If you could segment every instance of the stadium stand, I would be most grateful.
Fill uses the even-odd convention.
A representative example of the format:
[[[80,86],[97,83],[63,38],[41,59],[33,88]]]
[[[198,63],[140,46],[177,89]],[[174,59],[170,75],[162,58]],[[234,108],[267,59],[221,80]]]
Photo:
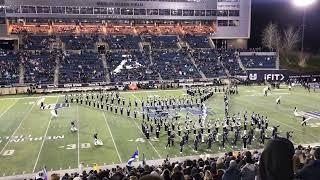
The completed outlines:
[[[210,46],[208,37],[204,36],[195,36],[187,35],[182,39],[189,44],[191,48],[211,48]]]
[[[139,42],[141,42],[141,38],[140,36],[124,35],[116,35],[112,36],[107,36],[105,39],[105,40],[108,44],[110,49],[139,49]]]
[[[27,50],[49,50],[51,41],[52,42],[55,41],[56,37],[54,36],[36,35],[31,35],[25,34],[27,35],[23,36],[23,44],[24,44],[23,48]]]
[[[176,49],[178,48],[177,44],[178,40],[177,36],[171,35],[173,36],[166,35],[168,36],[159,35],[161,36],[144,36],[142,37],[145,42],[147,42],[151,43],[151,48],[154,49]]]
[[[75,36],[72,35],[68,36],[62,36],[60,37],[62,41],[65,45],[65,49],[70,50],[77,50],[94,49],[95,45],[95,44],[97,41],[98,36],[96,35],[87,35]]]
[[[243,64],[246,68],[276,68],[276,56],[274,55],[254,55],[254,54],[250,56],[240,56],[241,60]]]
[[[53,83],[54,69],[56,65],[56,62],[54,56],[52,56],[50,52],[45,51],[41,51],[39,52],[24,52],[24,57],[23,62],[25,70],[25,75],[24,75],[26,84],[27,83],[31,83],[46,84]]]
[[[109,67],[111,71],[110,73],[111,75],[111,79],[113,82],[134,81],[154,80],[158,79],[158,78],[157,74],[153,74],[151,70],[150,69],[150,61],[148,55],[142,52],[138,51],[120,51],[116,52],[112,52],[108,53],[108,61]]]
[[[98,53],[82,51],[80,54],[72,53],[66,53],[65,56],[60,64],[60,74],[59,79],[60,83],[78,83],[85,82],[83,83],[90,82],[105,82],[104,77],[105,71],[103,67],[101,59],[99,57]]]
[[[219,55],[215,50],[211,49],[200,49],[202,50],[197,50],[192,53],[198,68],[204,73],[207,78],[214,78],[226,75],[223,67],[219,61],[218,59]]]
[[[67,56],[60,64],[61,71],[55,74],[60,77],[59,83],[86,82],[92,82],[105,81],[106,72],[111,78],[111,82],[130,81],[161,80],[203,78],[217,78],[223,76],[245,75],[245,68],[276,68],[277,55],[273,52],[261,52],[256,50],[234,49],[222,49],[212,48],[208,36],[199,34],[173,35],[157,35],[159,34],[136,35],[125,33],[117,27],[122,27],[127,30],[127,26],[119,26],[115,27],[111,25],[107,26],[107,30],[112,28],[119,33],[107,35],[95,34],[96,30],[91,30],[88,24],[80,26],[85,29],[89,27],[87,31],[76,35],[68,34],[68,30],[61,34],[49,35],[36,35],[24,32],[21,34],[23,41],[20,51],[38,51],[30,53],[28,57],[30,62],[26,61],[21,64],[25,67],[24,76],[25,83],[52,83],[55,63],[49,53],[55,48],[52,43],[56,42],[54,46],[63,44],[62,49]],[[17,53],[2,51],[2,67],[10,66],[10,68],[2,68],[3,72],[1,79],[2,84],[10,84],[18,82],[20,61],[17,57]],[[106,44],[107,60],[107,67],[103,67],[97,53],[98,43]],[[76,49],[77,53],[67,53]],[[82,55],[77,55],[80,49]],[[160,26],[156,26],[158,33]],[[5,57],[13,60],[9,62]],[[95,53],[88,52],[85,50],[89,50]],[[70,78],[66,76],[73,74]],[[187,43],[189,47],[183,45]],[[89,75],[84,74],[89,71]],[[174,29],[178,28],[170,26]],[[109,67],[109,71],[105,70]]]
[[[161,77],[166,80],[173,79],[184,79],[197,78],[201,78],[201,76],[197,70],[191,62],[190,58],[187,56],[187,52],[186,52],[182,50],[166,50],[162,51],[153,51],[152,55],[153,59],[153,63],[152,67],[152,71],[160,73]]]
[[[232,49],[222,49],[218,50],[220,57],[220,59],[224,66],[232,76],[237,75],[243,75],[245,74],[243,70],[242,70],[240,66],[237,58],[237,54],[236,50]]]
[[[0,84],[7,85],[17,83],[19,82],[19,57],[17,53],[18,52],[11,51],[7,51],[1,50],[0,53]]]

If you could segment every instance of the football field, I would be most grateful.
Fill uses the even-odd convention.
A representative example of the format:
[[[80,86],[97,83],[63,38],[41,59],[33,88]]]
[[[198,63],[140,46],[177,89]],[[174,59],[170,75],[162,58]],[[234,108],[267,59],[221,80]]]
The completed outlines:
[[[227,143],[226,149],[219,148],[221,143],[215,143],[211,150],[207,150],[207,145],[201,143],[198,152],[194,152],[191,143],[185,147],[182,154],[179,153],[179,137],[177,137],[175,147],[165,149],[167,138],[166,132],[162,128],[159,140],[155,139],[155,132],[151,133],[151,137],[148,141],[143,134],[141,128],[142,117],[139,113],[137,119],[112,112],[89,107],[84,105],[72,104],[68,107],[58,109],[58,117],[53,117],[49,110],[43,110],[39,108],[41,100],[46,104],[53,104],[64,103],[64,94],[51,94],[47,96],[0,96],[0,177],[36,172],[45,167],[50,170],[77,168],[79,163],[83,162],[86,166],[91,166],[96,162],[99,166],[113,164],[125,163],[138,148],[141,158],[144,153],[146,160],[165,158],[168,155],[172,157],[206,154],[211,154],[242,149],[240,140],[237,147],[231,147],[231,143]],[[251,112],[255,112],[268,117],[271,125],[280,125],[279,131],[283,137],[286,131],[294,131],[292,141],[296,144],[306,144],[320,142],[320,119],[316,118],[320,111],[320,90],[310,92],[301,88],[295,88],[291,91],[284,87],[280,89],[274,89],[268,97],[263,97],[263,86],[239,86],[239,95],[230,96],[230,108],[231,114],[240,112],[241,117],[246,110],[250,121]],[[151,90],[120,92],[120,96],[129,99],[139,101],[143,98],[169,96],[181,97],[186,95],[186,89],[178,89],[176,90]],[[222,119],[224,115],[223,93],[215,93],[215,95],[205,102],[209,112],[207,118],[211,120]],[[300,111],[314,113],[315,118],[310,120],[307,127],[301,127],[301,119],[293,115],[294,106]],[[98,133],[98,135],[105,145],[97,147],[93,145],[93,133]],[[79,131],[72,133],[70,129],[70,123],[75,120]],[[263,148],[258,143],[254,142],[250,149]],[[186,111],[177,111],[181,116],[181,122],[183,122]],[[281,95],[281,104],[277,105],[275,101]],[[193,120],[197,120],[199,115],[194,115]],[[233,132],[228,136],[233,139]],[[268,131],[269,137],[272,131]],[[192,136],[190,142],[194,141]]]

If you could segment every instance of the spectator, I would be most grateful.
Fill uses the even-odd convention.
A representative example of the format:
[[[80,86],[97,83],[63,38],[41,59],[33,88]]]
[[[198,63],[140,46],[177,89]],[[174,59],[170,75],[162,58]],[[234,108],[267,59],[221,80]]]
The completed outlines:
[[[213,180],[213,177],[210,171],[208,169],[206,172],[205,170],[204,179],[205,180]]]
[[[50,180],[60,180],[60,179],[59,175],[54,173],[55,174],[51,174]]]
[[[288,180],[293,179],[293,160],[294,148],[292,142],[286,139],[282,138],[278,138],[276,139],[270,140],[266,145],[263,152],[262,152],[259,164],[259,171],[261,180]]]
[[[241,169],[241,180],[254,180],[256,175],[257,175],[257,168],[252,159],[252,156],[250,152],[248,151],[247,150],[245,157],[244,162],[245,160],[245,164]]]
[[[165,169],[162,174],[161,177],[163,180],[171,180],[170,171],[167,169]]]
[[[320,178],[320,149],[319,147],[315,149],[313,154],[314,160],[313,160],[304,166],[304,167],[296,173],[297,177],[303,180],[319,180]]]
[[[237,164],[235,160],[231,160],[229,164],[229,168],[226,171],[222,178],[222,180],[238,180],[242,179],[240,177],[240,171],[237,166]]]

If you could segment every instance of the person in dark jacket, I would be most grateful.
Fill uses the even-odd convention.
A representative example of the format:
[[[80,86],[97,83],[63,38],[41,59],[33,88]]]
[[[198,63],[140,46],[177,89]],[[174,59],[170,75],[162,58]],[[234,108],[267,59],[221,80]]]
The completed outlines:
[[[222,175],[222,180],[240,180],[241,178],[240,174],[240,170],[238,169],[237,164],[235,160],[231,160],[229,164],[229,168],[228,168],[223,176]]]
[[[260,179],[263,180],[291,180],[294,178],[293,163],[294,147],[291,141],[288,140],[284,138],[277,137],[277,138],[270,140],[266,145],[261,155],[261,156],[259,164],[259,169]]]
[[[297,172],[296,176],[302,180],[319,180],[320,178],[320,147],[319,147],[315,149],[314,154],[314,160],[304,166],[301,170]]]

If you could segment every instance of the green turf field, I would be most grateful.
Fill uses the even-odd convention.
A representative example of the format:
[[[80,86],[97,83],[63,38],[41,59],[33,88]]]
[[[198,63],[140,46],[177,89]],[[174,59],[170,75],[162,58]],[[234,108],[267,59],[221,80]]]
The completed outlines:
[[[207,146],[202,144],[198,152],[194,152],[191,146],[185,146],[183,154],[179,154],[178,139],[177,137],[175,148],[164,149],[168,137],[162,128],[159,142],[154,139],[155,133],[151,134],[151,139],[147,141],[141,131],[141,114],[137,120],[109,112],[74,104],[70,107],[59,110],[59,117],[51,117],[50,110],[39,110],[39,100],[45,97],[45,104],[64,103],[64,96],[51,95],[41,97],[40,96],[28,97],[19,96],[15,97],[0,97],[0,176],[37,172],[44,166],[49,170],[76,168],[80,161],[91,167],[94,162],[100,165],[126,163],[136,149],[145,154],[146,159],[154,159],[165,158],[168,154],[170,157],[216,153],[234,150],[240,150],[240,141],[237,148],[231,148],[231,144],[227,143],[227,149],[219,149],[218,145],[214,144],[212,150],[206,150]],[[302,88],[297,88],[290,92],[285,88],[273,91],[269,97],[263,97],[263,87],[239,87],[240,93],[230,98],[231,113],[243,113],[247,110],[250,118],[252,111],[268,116],[271,125],[279,125],[282,136],[287,131],[294,131],[293,142],[305,144],[319,142],[320,130],[320,120],[311,120],[308,127],[301,127],[299,118],[294,117],[293,110],[295,106],[301,111],[315,111],[320,112],[320,92],[308,92]],[[181,88],[180,90],[158,90],[127,92],[121,92],[119,96],[132,99],[153,96],[184,96],[187,92]],[[211,119],[222,119],[224,110],[223,94],[216,94],[206,102],[207,107],[215,113],[207,117]],[[93,147],[93,135],[96,131],[105,145],[99,147]],[[78,120],[79,132],[74,134],[70,132],[70,120]],[[281,105],[276,105],[275,98],[282,96]],[[259,148],[259,144],[255,143],[249,148]],[[184,112],[178,112],[183,116]],[[234,136],[232,132],[230,138]]]

